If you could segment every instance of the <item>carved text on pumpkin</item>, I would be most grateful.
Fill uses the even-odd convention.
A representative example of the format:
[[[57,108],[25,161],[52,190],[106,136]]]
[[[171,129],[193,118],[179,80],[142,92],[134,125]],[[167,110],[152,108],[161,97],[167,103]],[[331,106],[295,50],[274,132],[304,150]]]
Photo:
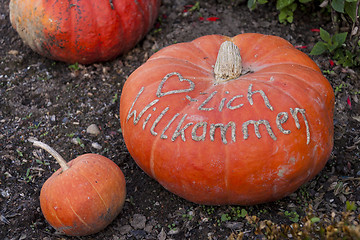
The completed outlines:
[[[127,123],[133,116],[133,124],[137,125],[145,113],[149,112],[142,124],[142,129],[145,130],[147,125],[152,117],[155,119],[151,125],[150,132],[153,136],[157,136],[160,130],[157,130],[159,124],[163,119],[165,115],[173,114],[162,130],[160,136],[161,139],[168,139],[169,129],[175,123],[176,128],[172,130],[171,141],[175,141],[179,136],[184,143],[188,139],[195,141],[205,141],[208,132],[210,141],[215,141],[216,130],[219,129],[221,140],[224,144],[228,144],[227,133],[229,132],[231,141],[236,143],[237,123],[233,121],[226,123],[211,123],[204,121],[192,122],[188,113],[170,113],[171,105],[159,110],[162,112],[157,113],[156,119],[153,115],[157,112],[156,105],[164,96],[194,91],[195,87],[195,83],[188,79],[183,78],[181,74],[177,73],[170,73],[165,76],[159,85],[155,96],[158,97],[151,101],[137,114],[138,110],[134,108],[136,103],[145,90],[145,86],[141,88],[131,106],[126,119]],[[241,109],[245,103],[240,103],[234,104],[235,100],[243,98],[245,96],[240,94],[231,97],[229,90],[224,92],[230,97],[223,97],[217,106],[213,99],[218,92],[213,90],[205,100],[201,101],[186,95],[186,99],[191,103],[200,105],[196,108],[200,111],[213,111],[217,109],[220,113],[225,108],[232,110]],[[266,129],[266,133],[270,136],[272,140],[276,141],[277,137],[274,132],[269,121],[265,119],[260,119],[256,120],[250,119],[241,123],[241,132],[244,140],[249,139],[249,126],[252,125],[255,134],[258,139],[262,138],[260,131],[260,127]],[[297,130],[301,128],[299,117],[299,112],[306,127],[306,143],[310,144],[310,127],[306,115],[305,109],[296,108],[289,108],[290,115],[294,121]],[[265,105],[270,111],[274,111],[274,107],[270,104],[270,100],[263,90],[253,90],[253,85],[249,84],[245,98],[250,105],[255,105],[253,95],[258,94],[261,96]],[[173,76],[177,76],[181,82],[187,82],[190,86],[187,88],[163,91],[163,87],[166,81]],[[283,125],[288,121],[289,117],[288,112],[279,112],[276,117],[275,121],[277,129],[283,134],[290,134],[291,130],[284,129]],[[190,136],[185,133],[187,132],[191,133]]]

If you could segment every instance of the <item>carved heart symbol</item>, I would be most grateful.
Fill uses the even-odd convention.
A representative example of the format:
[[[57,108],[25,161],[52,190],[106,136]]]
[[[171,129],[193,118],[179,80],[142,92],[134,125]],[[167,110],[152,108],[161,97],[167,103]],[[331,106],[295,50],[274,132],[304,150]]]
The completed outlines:
[[[195,89],[195,83],[188,79],[186,79],[180,74],[176,72],[172,72],[172,73],[167,74],[162,80],[158,87],[156,94],[156,96],[160,98],[160,97],[171,94],[189,92]],[[166,92],[162,92],[162,89],[165,82],[173,75],[177,75],[179,79],[180,83],[181,82],[185,81],[189,83],[189,88],[185,89],[181,89],[171,90]]]

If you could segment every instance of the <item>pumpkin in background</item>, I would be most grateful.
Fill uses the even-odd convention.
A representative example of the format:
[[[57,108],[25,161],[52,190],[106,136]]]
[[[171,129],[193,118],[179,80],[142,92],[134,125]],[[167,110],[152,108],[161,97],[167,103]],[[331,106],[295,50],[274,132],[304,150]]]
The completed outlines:
[[[296,49],[288,42],[280,37],[251,33],[231,37],[216,35],[205,36],[188,43],[180,43],[165,48],[154,54],[149,60],[130,75],[123,88],[120,105],[120,118],[123,136],[127,147],[133,158],[143,170],[170,191],[192,202],[203,204],[231,204],[246,205],[262,203],[279,199],[293,192],[320,172],[329,158],[333,145],[333,122],[334,94],[331,86],[318,67],[307,55]]]
[[[28,140],[34,143],[34,145],[42,148],[49,152],[58,162],[62,167],[54,173],[46,181],[42,187],[40,195],[40,204],[42,212],[47,221],[51,225],[59,232],[71,236],[82,236],[96,233],[103,229],[111,223],[120,212],[125,202],[126,190],[125,178],[119,167],[111,160],[103,156],[96,154],[84,154],[67,163],[57,152],[47,145],[41,142],[34,140]]]
[[[10,19],[13,26],[17,31],[24,42],[28,45],[36,52],[46,57],[56,60],[72,63],[79,62],[77,63],[88,64],[95,62],[110,60],[134,47],[145,35],[152,27],[157,17],[160,4],[160,0],[141,0],[137,1],[129,0],[88,0],[68,1],[46,0],[10,0]]]

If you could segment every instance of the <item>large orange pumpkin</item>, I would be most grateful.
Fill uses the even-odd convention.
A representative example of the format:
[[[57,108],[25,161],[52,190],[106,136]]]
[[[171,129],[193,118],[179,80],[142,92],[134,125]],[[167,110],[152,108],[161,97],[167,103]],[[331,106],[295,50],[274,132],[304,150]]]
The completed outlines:
[[[101,61],[109,60],[131,49],[149,31],[157,17],[160,3],[160,0],[86,0],[68,1],[46,0],[10,0],[10,19],[12,24],[26,44],[30,46],[33,50],[46,57],[53,59],[72,63],[76,62],[86,64]]]
[[[42,212],[48,223],[54,227],[58,232],[72,236],[82,236],[96,233],[103,229],[111,223],[120,212],[125,202],[126,190],[125,178],[120,168],[111,160],[103,156],[96,154],[84,154],[67,163],[63,160],[61,156],[50,147],[42,142],[31,140],[35,146],[41,147],[48,151],[54,156],[61,166],[43,185],[40,194],[40,204]]]
[[[329,157],[333,146],[333,120],[334,94],[331,86],[318,67],[307,55],[296,49],[287,41],[279,37],[252,33],[238,35],[232,38],[218,35],[205,36],[188,43],[179,43],[163,49],[155,54],[128,78],[122,91],[120,107],[120,117],[123,135],[127,148],[138,165],[149,175],[170,191],[190,201],[203,204],[231,204],[248,205],[277,200],[293,192],[317,174],[323,168]]]

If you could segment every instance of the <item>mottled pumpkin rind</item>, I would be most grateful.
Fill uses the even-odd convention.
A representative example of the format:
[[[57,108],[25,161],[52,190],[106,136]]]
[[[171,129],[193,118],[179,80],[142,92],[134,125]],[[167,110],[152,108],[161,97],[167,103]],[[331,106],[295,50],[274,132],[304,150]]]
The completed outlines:
[[[160,0],[143,0],[139,1],[125,0],[93,0],[89,1],[81,0],[72,5],[68,2],[52,0],[11,0],[9,5],[10,9],[10,21],[25,43],[31,47],[34,51],[46,57],[56,60],[72,63],[90,64],[90,63],[110,60],[128,51],[138,43],[152,27],[157,17],[160,4]]]

